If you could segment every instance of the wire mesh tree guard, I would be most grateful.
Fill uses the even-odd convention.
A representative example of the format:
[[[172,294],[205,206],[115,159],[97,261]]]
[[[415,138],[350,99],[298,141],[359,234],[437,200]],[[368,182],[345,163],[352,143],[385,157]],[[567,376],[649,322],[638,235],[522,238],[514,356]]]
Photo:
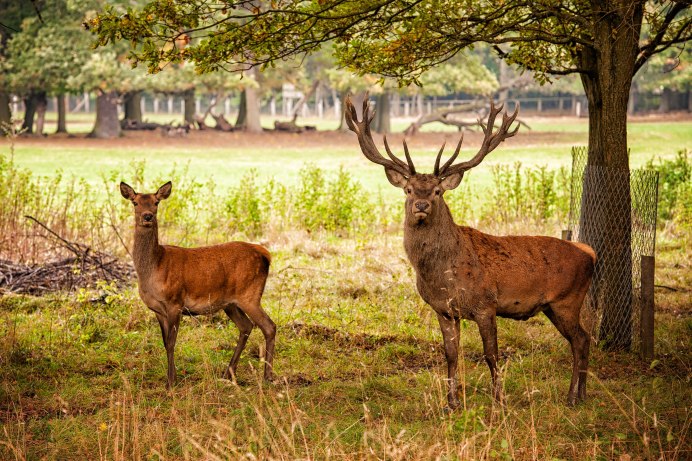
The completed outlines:
[[[582,320],[592,339],[610,350],[631,350],[641,344],[638,340],[640,319],[641,265],[642,256],[653,256],[655,251],[656,224],[658,192],[658,172],[644,169],[624,170],[598,166],[587,166],[587,149],[583,147],[572,147],[571,197],[568,229],[572,235],[572,239],[584,242],[592,246],[598,258],[591,288],[585,301]],[[606,200],[606,196],[624,197],[625,200]]]

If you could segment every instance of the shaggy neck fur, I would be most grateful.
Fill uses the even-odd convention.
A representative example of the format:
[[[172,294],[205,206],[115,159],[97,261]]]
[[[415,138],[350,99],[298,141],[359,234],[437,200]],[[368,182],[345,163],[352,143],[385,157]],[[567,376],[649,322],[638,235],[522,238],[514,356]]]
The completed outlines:
[[[139,226],[135,226],[135,235],[133,251],[133,259],[135,268],[140,282],[149,280],[153,272],[157,266],[163,254],[163,247],[160,246],[158,240],[158,228],[155,222],[152,227],[146,228]]]
[[[441,201],[434,213],[429,216],[422,224],[411,224],[408,218],[410,210],[406,211],[407,216],[404,233],[404,244],[409,260],[419,274],[425,279],[432,278],[450,268],[452,261],[460,256],[460,251],[467,253],[467,246],[462,244],[461,240],[463,236],[456,224],[446,203]]]

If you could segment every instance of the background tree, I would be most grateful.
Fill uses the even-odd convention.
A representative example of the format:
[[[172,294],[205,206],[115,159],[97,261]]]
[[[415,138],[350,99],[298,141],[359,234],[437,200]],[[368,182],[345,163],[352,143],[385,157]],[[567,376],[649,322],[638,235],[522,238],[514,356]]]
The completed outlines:
[[[29,2],[10,0],[0,0],[0,35],[0,129],[4,126],[9,126],[12,116],[10,108],[10,92],[8,78],[7,74],[10,69],[4,64],[7,56],[7,45],[11,37],[15,34],[20,32],[23,19],[35,16],[36,12],[33,5]]]
[[[108,8],[91,25],[98,34],[101,45],[123,37],[138,45],[132,52],[133,59],[144,61],[155,67],[162,59],[176,59],[164,52],[164,45],[182,33],[205,38],[185,50],[185,56],[203,72],[230,64],[247,68],[272,62],[290,55],[312,52],[325,42],[333,41],[338,62],[360,72],[395,77],[405,83],[418,80],[422,73],[448,60],[474,43],[484,42],[494,46],[499,56],[510,63],[532,71],[539,81],[548,81],[552,75],[578,74],[588,99],[589,125],[588,166],[627,171],[629,166],[627,139],[627,104],[632,80],[639,69],[654,55],[689,40],[692,35],[688,0],[647,1],[643,0],[611,0],[570,2],[555,0],[508,0],[501,2],[473,2],[458,0],[317,0],[301,2],[281,1],[269,3],[154,0],[139,10],[122,15]],[[600,217],[594,207],[582,206],[582,237],[601,253],[601,279],[597,285],[606,288],[595,292],[604,313],[601,333],[608,349],[630,348],[629,332],[617,332],[612,313],[632,308],[630,297],[619,302],[600,296],[604,293],[631,293],[631,232],[629,180],[626,172],[585,190],[585,204],[600,202],[609,210]]]
[[[669,49],[651,58],[647,64],[637,76],[634,82],[639,90],[649,91],[660,94],[659,112],[667,112],[674,110],[692,110],[692,51],[688,45],[683,51],[675,49]]]
[[[68,80],[68,84],[72,87],[91,92],[96,92],[96,118],[94,126],[89,136],[99,138],[113,138],[121,135],[121,127],[118,115],[118,108],[123,94],[143,89],[152,82],[151,78],[147,79],[144,69],[132,69],[130,63],[120,54],[113,50],[102,50],[92,54],[82,67],[79,73],[71,76]]]
[[[80,2],[66,2],[58,0],[43,7],[41,19],[34,13],[23,20],[20,31],[14,34],[7,44],[6,55],[3,65],[6,85],[14,94],[24,97],[26,108],[23,127],[29,134],[33,132],[34,115],[36,115],[37,134],[43,134],[44,119],[47,106],[47,95],[58,96],[58,132],[66,131],[65,94],[70,91],[68,80],[71,74],[83,66],[89,52],[89,43],[90,39],[81,26],[82,15]]]

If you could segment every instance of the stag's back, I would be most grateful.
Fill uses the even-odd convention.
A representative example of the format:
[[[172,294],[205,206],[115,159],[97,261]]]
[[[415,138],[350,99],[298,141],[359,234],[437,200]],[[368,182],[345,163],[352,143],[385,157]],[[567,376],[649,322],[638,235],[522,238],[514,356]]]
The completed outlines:
[[[537,236],[494,236],[463,226],[461,230],[477,258],[475,282],[471,289],[486,298],[495,298],[498,306],[497,314],[504,317],[521,318],[528,318],[549,305],[560,302],[575,293],[584,293],[590,284],[595,262],[595,254],[591,248],[583,244],[577,244],[551,237]]]

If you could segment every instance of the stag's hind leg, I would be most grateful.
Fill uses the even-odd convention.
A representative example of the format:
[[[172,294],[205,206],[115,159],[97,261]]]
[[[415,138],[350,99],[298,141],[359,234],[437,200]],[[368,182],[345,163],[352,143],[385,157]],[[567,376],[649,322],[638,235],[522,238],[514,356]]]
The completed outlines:
[[[568,396],[568,405],[572,406],[578,402],[586,398],[586,382],[588,369],[589,343],[589,336],[581,326],[579,319],[579,311],[580,302],[575,310],[574,303],[567,305],[555,305],[545,310],[545,314],[563,336],[569,341],[573,355],[573,368],[571,381]]]
[[[236,370],[241,354],[245,347],[250,334],[254,326],[251,320],[247,317],[245,313],[238,308],[235,304],[231,304],[224,309],[225,312],[231,320],[232,320],[239,330],[239,336],[237,344],[232,357],[227,368],[224,372],[223,377],[226,379],[232,379],[235,383],[236,377]]]

